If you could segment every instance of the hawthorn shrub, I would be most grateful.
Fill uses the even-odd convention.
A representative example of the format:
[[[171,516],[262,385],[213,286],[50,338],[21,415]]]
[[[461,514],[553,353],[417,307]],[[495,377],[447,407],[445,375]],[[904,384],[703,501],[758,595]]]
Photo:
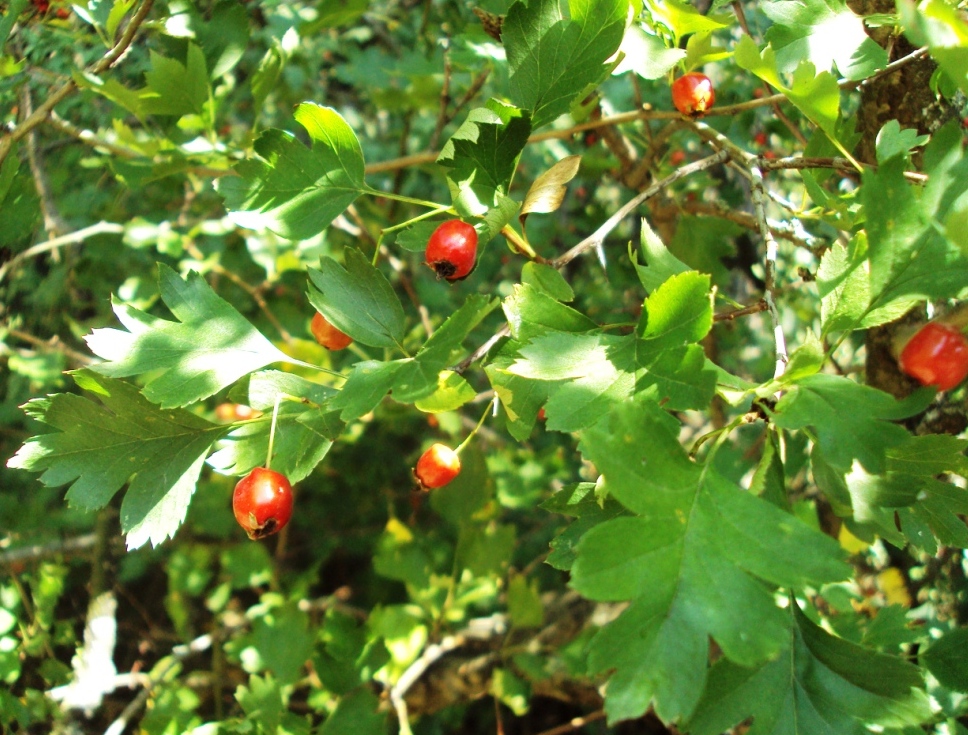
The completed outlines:
[[[0,328],[0,529],[0,727],[9,732],[372,734],[630,732],[964,733],[968,722],[967,445],[964,385],[923,385],[898,369],[898,354],[928,320],[963,333],[968,293],[968,170],[961,119],[968,82],[968,23],[943,0],[873,7],[830,0],[760,3],[604,0],[246,1],[232,0],[9,0],[0,25]],[[293,485],[275,534],[251,542],[232,514],[233,486],[259,467]],[[456,251],[461,280],[437,279],[427,241],[444,221],[457,221],[476,252]],[[712,80],[702,105],[673,106],[671,84],[691,71]],[[413,468],[434,444],[457,448],[429,482]],[[344,339],[331,352],[313,337],[324,322]]]

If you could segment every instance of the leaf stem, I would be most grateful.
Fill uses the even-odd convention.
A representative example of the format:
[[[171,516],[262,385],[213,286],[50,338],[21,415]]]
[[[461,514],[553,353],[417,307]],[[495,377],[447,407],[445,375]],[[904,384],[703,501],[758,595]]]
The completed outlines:
[[[488,403],[488,405],[474,429],[469,434],[454,451],[458,456],[461,452],[469,443],[482,427],[489,413],[496,413],[498,397],[495,395],[494,399]]]
[[[272,455],[273,451],[274,439],[280,402],[283,394],[279,393],[277,396],[274,403],[270,427],[267,456],[265,467],[266,469],[270,469]]]
[[[499,232],[512,244],[514,249],[532,260],[543,263],[547,262],[537,254],[523,236],[516,231],[511,225],[505,225]]]
[[[410,197],[392,192],[372,188],[364,185],[361,189],[362,193],[377,197],[382,197],[388,199],[430,208],[437,210],[444,206],[439,203]],[[444,209],[449,209],[449,206]]]
[[[339,372],[328,368],[299,360],[290,356],[287,356],[286,363],[314,370],[322,372],[345,380],[346,376]]]

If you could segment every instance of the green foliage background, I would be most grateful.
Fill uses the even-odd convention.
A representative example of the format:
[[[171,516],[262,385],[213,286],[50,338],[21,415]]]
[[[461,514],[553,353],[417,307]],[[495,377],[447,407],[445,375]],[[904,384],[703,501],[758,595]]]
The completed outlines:
[[[689,4],[675,0],[320,1],[11,0],[0,22],[0,240],[0,456],[0,727],[10,732],[277,733],[485,733],[634,732],[963,733],[968,725],[965,386],[941,394],[905,379],[871,340],[883,333],[898,342],[932,314],[958,318],[968,291],[968,169],[961,121],[968,82],[968,27],[954,4],[930,0],[863,17],[839,1]],[[250,543],[234,522],[229,501],[236,478],[265,463],[276,413],[271,465],[296,484],[296,513],[282,534]],[[887,66],[927,69],[925,118],[864,127],[866,97]],[[481,237],[477,267],[462,283],[438,282],[421,257],[429,232],[452,216],[472,222]],[[410,468],[432,442],[463,443],[460,477],[430,495],[417,490]],[[717,104],[703,121],[673,111],[668,83],[693,68],[713,77]],[[308,325],[316,310],[355,339],[350,349],[331,354],[313,342]]]

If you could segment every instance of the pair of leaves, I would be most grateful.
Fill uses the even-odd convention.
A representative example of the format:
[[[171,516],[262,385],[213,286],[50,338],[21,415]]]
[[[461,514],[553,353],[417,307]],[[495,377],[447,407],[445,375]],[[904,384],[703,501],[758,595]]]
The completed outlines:
[[[867,233],[856,235],[847,248],[837,245],[824,255],[818,274],[824,333],[870,327],[895,319],[923,299],[961,298],[968,290],[968,242],[965,225],[968,215],[968,199],[963,195],[968,183],[968,160],[963,156],[960,143],[961,132],[956,124],[950,124],[935,132],[923,155],[928,181],[920,192],[905,180],[906,150],[898,150],[875,170],[865,171],[861,196],[867,219]]]
[[[504,308],[514,340],[486,370],[512,421],[510,428],[516,436],[530,430],[538,408],[545,399],[549,429],[575,432],[596,422],[616,404],[625,401],[640,392],[650,391],[675,409],[701,408],[708,404],[714,390],[715,374],[707,370],[702,350],[696,343],[704,337],[713,322],[708,276],[689,271],[669,279],[646,300],[643,315],[634,334],[622,336],[603,333],[592,320],[561,303],[537,285],[522,284],[505,300]]]
[[[203,116],[207,113],[211,95],[211,90],[205,56],[201,48],[193,43],[187,43],[185,63],[151,51],[150,68],[145,73],[146,86],[139,90],[131,90],[113,79],[103,79],[82,71],[75,72],[74,79],[80,87],[93,91],[120,105],[142,120],[148,115],[172,116],[195,115]]]
[[[433,334],[415,356],[391,361],[366,360],[355,364],[338,396],[329,402],[329,407],[340,412],[341,420],[348,422],[373,410],[390,391],[395,401],[403,403],[415,403],[426,410],[453,410],[474,396],[475,392],[462,377],[445,369],[466,337],[500,302],[481,295],[472,295]]]
[[[590,645],[589,664],[595,670],[616,669],[609,680],[606,707],[610,720],[639,716],[651,705],[665,722],[688,717],[696,709],[707,674],[709,636],[715,639],[728,659],[748,668],[777,657],[789,638],[789,623],[774,601],[770,584],[795,587],[844,579],[850,573],[835,542],[770,503],[742,490],[707,466],[696,464],[687,456],[678,441],[679,423],[645,396],[615,407],[607,418],[582,433],[580,450],[602,473],[608,494],[634,515],[601,522],[580,538],[571,584],[586,597],[598,600],[631,600],[630,608],[600,631]]]

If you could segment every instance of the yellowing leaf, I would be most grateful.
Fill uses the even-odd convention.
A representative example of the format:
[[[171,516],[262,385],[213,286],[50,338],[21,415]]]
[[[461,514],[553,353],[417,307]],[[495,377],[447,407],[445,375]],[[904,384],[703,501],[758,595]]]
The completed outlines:
[[[566,191],[565,186],[577,173],[580,165],[581,157],[577,155],[571,155],[559,161],[535,180],[525,198],[519,218],[523,223],[530,212],[549,213],[558,209],[564,197]]]

